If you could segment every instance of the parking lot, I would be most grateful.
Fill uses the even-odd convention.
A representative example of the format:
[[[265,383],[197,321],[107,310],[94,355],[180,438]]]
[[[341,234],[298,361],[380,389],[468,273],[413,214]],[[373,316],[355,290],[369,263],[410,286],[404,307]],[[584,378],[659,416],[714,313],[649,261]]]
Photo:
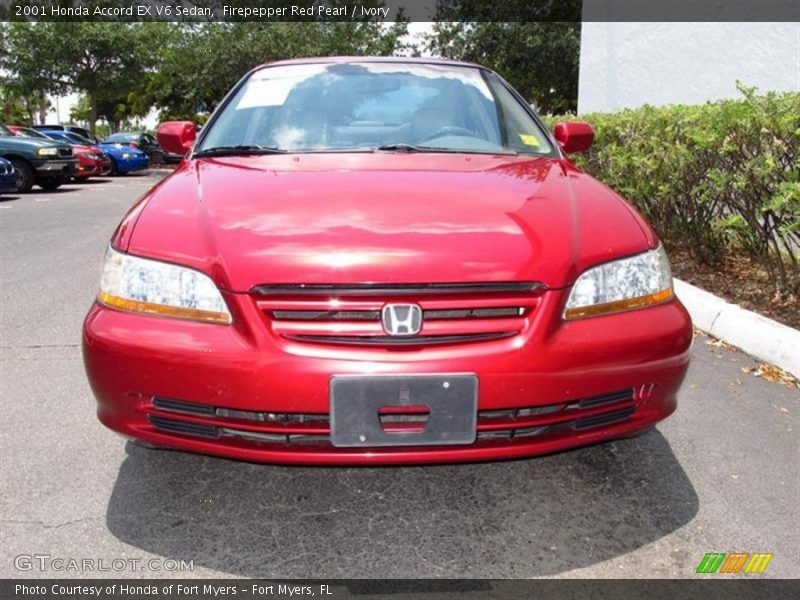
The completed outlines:
[[[641,437],[535,459],[472,465],[376,469],[275,467],[165,451],[151,451],[134,446],[102,427],[95,419],[93,399],[83,372],[80,343],[81,321],[97,290],[100,263],[109,237],[125,210],[164,174],[151,173],[66,186],[54,192],[0,197],[0,346],[0,383],[3,417],[0,421],[0,577],[86,576],[246,577],[691,577],[706,552],[767,552],[775,555],[762,577],[796,577],[800,554],[800,442],[797,431],[800,390],[745,374],[742,369],[757,364],[744,354],[711,344],[703,335],[695,337],[694,358],[676,414]],[[35,554],[67,559],[140,560],[136,567],[93,573],[17,570],[15,557]],[[159,571],[148,559],[191,561],[192,571]]]

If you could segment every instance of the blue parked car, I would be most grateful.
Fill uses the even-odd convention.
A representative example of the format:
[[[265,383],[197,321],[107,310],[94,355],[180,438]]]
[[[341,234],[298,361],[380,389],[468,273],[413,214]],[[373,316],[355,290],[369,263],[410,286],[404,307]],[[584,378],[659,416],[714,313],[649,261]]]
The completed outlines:
[[[5,193],[13,192],[17,191],[17,175],[14,167],[12,163],[4,158],[0,157],[0,194]]]
[[[143,152],[135,148],[121,144],[114,144],[96,143],[76,133],[57,130],[39,130],[50,138],[72,144],[95,146],[107,154],[111,160],[111,175],[122,174],[149,168],[149,157]]]

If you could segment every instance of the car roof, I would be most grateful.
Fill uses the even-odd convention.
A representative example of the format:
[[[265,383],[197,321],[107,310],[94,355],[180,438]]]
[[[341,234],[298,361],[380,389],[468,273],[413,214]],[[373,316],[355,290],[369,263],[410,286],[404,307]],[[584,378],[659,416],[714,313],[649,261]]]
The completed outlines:
[[[359,63],[379,63],[402,64],[424,64],[435,65],[468,67],[485,69],[487,68],[475,63],[442,58],[424,57],[376,56],[340,56],[336,57],[314,57],[298,58],[275,61],[262,64],[257,69],[262,67],[271,66],[306,64],[336,64]]]
[[[57,131],[70,132],[70,130],[75,130],[88,131],[87,128],[76,125],[47,124],[41,125],[32,125],[31,128],[41,130],[50,130]]]

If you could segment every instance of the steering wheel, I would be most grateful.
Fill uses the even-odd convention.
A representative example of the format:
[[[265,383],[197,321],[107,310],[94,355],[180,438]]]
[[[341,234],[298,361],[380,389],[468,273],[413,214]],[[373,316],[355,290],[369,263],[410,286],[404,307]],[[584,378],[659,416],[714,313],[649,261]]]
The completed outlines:
[[[429,141],[433,139],[447,135],[456,135],[461,136],[476,137],[474,132],[466,128],[457,126],[443,126],[433,132],[419,142],[422,143]]]

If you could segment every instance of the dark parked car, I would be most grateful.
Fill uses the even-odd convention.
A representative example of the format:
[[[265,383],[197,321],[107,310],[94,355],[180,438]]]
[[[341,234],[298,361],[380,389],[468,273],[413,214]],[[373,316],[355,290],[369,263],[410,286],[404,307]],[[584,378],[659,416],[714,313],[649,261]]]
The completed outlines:
[[[125,132],[113,133],[102,142],[105,144],[120,144],[132,146],[139,149],[147,154],[151,162],[156,163],[175,162],[179,162],[184,157],[179,154],[168,152],[160,146],[157,140],[151,135],[147,133]]]
[[[74,145],[92,146],[106,155],[110,160],[108,174],[117,175],[147,169],[150,161],[145,153],[136,148],[120,144],[109,143],[111,144],[102,143],[94,144],[89,140],[81,135],[60,130],[42,130],[48,137]]]
[[[54,141],[25,137],[16,135],[4,125],[0,125],[0,156],[10,161],[15,166],[17,177],[17,189],[21,192],[28,192],[36,184],[46,190],[53,190],[67,182],[73,177],[78,162],[71,147],[67,144]]]
[[[41,131],[47,130],[54,131],[63,131],[78,134],[95,144],[99,141],[96,137],[92,135],[88,129],[81,127],[72,125],[52,124],[47,124],[43,125],[33,125],[32,128]]]
[[[4,158],[0,158],[0,194],[17,191],[17,177],[15,169],[12,163]]]

